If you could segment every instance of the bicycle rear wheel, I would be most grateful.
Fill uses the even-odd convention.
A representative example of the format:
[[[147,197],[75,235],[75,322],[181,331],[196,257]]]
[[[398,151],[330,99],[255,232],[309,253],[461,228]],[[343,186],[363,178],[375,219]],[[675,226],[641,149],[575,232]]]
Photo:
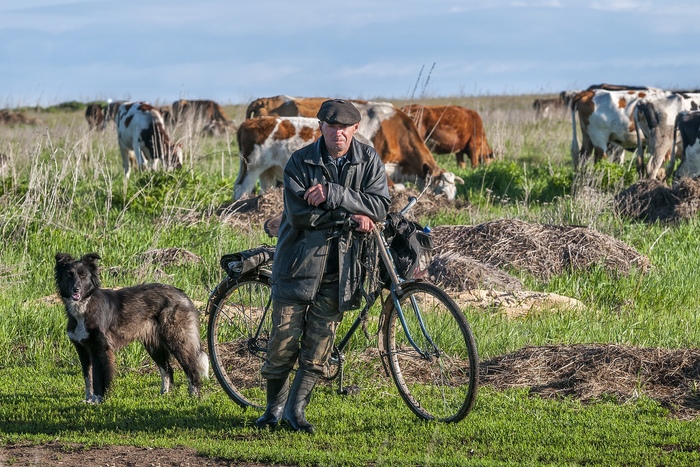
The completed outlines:
[[[434,419],[446,422],[458,422],[468,414],[474,402],[478,384],[478,358],[475,340],[465,317],[453,300],[444,291],[433,285],[422,281],[403,285],[402,294],[398,299],[405,322],[405,328],[400,319],[400,314],[393,302],[386,304],[389,308],[384,330],[386,358],[394,381],[403,400],[418,417],[428,420]]]
[[[265,408],[266,379],[261,376],[260,371],[265,359],[269,337],[272,327],[272,310],[271,287],[269,283],[269,273],[262,271],[259,273],[247,275],[236,281],[226,277],[212,293],[208,303],[208,323],[207,342],[213,370],[218,381],[229,397],[243,407]]]

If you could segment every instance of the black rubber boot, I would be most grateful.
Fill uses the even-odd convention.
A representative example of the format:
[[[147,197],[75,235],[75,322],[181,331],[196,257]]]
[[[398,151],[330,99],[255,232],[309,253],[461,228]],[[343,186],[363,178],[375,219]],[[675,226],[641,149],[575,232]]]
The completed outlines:
[[[318,375],[309,373],[302,370],[298,370],[294,379],[284,411],[283,419],[287,422],[294,431],[303,431],[309,433],[314,433],[315,429],[314,425],[308,422],[305,417],[305,409],[309,402],[312,391],[319,377]]]
[[[282,416],[289,391],[288,377],[283,379],[273,379],[267,380],[267,385],[266,389],[267,397],[267,402],[266,409],[263,415],[256,420],[255,425],[259,428],[276,427]]]

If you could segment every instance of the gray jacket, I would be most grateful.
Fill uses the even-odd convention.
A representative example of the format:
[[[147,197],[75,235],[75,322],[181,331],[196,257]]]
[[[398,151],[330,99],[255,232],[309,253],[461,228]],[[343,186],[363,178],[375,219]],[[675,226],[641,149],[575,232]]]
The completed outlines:
[[[322,137],[315,142],[294,152],[287,163],[284,173],[284,209],[272,271],[272,293],[274,299],[289,303],[312,303],[322,279],[332,234],[338,232],[338,223],[353,214],[363,214],[377,221],[384,219],[391,204],[384,165],[373,148],[354,139],[339,178],[333,164],[325,165],[321,153],[321,145],[325,144]],[[353,231],[342,233],[338,243],[340,286],[339,306],[341,311],[357,308],[361,299],[359,287],[361,279],[360,242],[352,242]],[[308,204],[303,198],[305,192],[311,185],[328,183],[328,194],[326,202],[316,207]]]

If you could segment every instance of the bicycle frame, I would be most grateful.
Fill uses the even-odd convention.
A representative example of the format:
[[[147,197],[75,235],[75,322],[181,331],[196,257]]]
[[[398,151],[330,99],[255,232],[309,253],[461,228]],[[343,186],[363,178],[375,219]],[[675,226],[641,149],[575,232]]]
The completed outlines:
[[[422,350],[416,343],[407,325],[399,299],[402,294],[402,286],[408,283],[415,282],[415,278],[406,280],[398,276],[393,259],[389,253],[389,247],[382,233],[384,222],[377,222],[371,233],[373,240],[378,248],[380,259],[385,265],[391,281],[389,289],[389,295],[383,299],[383,305],[379,323],[379,342],[380,354],[385,335],[383,323],[386,318],[388,308],[385,304],[392,300],[407,339],[416,352],[424,358],[430,358],[431,354]],[[341,340],[334,347],[332,358],[337,356],[339,368],[339,393],[343,393],[343,350],[364,320],[373,304],[381,294],[377,293],[373,302],[364,304],[365,305]],[[411,297],[412,307],[418,321],[422,334],[434,349],[434,355],[439,357],[439,352],[424,324],[419,306],[414,297]],[[414,197],[401,212],[405,214],[415,203]],[[382,362],[386,372],[386,362],[382,354]]]

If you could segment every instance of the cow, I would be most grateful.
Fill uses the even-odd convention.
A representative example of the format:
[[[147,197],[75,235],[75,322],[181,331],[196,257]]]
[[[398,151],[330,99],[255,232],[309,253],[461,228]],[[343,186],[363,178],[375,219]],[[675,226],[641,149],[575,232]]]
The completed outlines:
[[[265,191],[276,186],[278,182],[283,180],[283,170],[292,152],[311,143],[320,137],[320,131],[317,120],[304,117],[259,117],[243,121],[237,131],[237,139],[240,155],[240,162],[239,171],[234,186],[234,199],[237,200],[254,189],[255,183],[259,178],[261,191]]]
[[[181,145],[171,143],[165,128],[164,122],[159,110],[146,102],[129,102],[120,105],[117,115],[117,129],[118,141],[122,157],[125,180],[130,177],[131,164],[134,159],[138,169],[142,169],[144,166],[155,167],[161,163],[166,169],[173,168],[180,168],[182,164],[182,150]]]
[[[534,100],[532,106],[535,112],[536,118],[540,119],[544,118],[548,118],[555,115],[563,115],[568,106],[566,101],[564,91],[557,98],[539,98]]]
[[[355,137],[360,141],[373,145],[385,165],[390,185],[408,180],[420,182],[429,181],[436,194],[443,193],[451,200],[456,196],[456,183],[464,183],[462,179],[440,168],[419,135],[413,121],[404,113],[389,103],[353,101],[363,117]],[[268,188],[282,179],[282,170],[292,152],[318,138],[318,119],[305,117],[258,117],[245,120],[238,129],[237,134],[240,153],[240,170],[234,186],[234,199],[239,199],[251,191],[257,179],[255,174],[261,174],[261,188]],[[280,153],[285,154],[282,158],[275,155]]]
[[[276,96],[257,99],[250,103],[246,112],[246,118],[253,118],[261,116],[300,116],[304,117],[315,118],[318,111],[322,103],[329,98],[321,97],[310,97],[302,98],[283,95]],[[354,100],[351,102],[366,104],[367,101]]]
[[[95,130],[104,130],[105,126],[105,115],[106,107],[103,103],[97,102],[92,102],[87,104],[85,112],[85,117],[87,121],[90,131]]]
[[[106,105],[104,108],[104,123],[105,129],[109,122],[114,122],[116,126],[117,115],[119,110],[119,107],[123,104],[128,102],[124,100],[118,100],[114,101],[109,98]]]
[[[700,109],[700,93],[694,92],[674,91],[665,93],[658,93],[640,100],[635,107],[633,113],[638,142],[637,153],[637,170],[640,177],[666,179],[662,164],[670,159],[671,147],[674,135],[674,127],[677,115],[682,111],[696,110]],[[647,149],[649,153],[649,162],[644,165],[644,152],[642,141],[646,141]]]
[[[431,151],[438,154],[455,154],[457,162],[460,168],[466,168],[465,155],[470,159],[472,169],[481,164],[489,164],[493,158],[493,152],[488,143],[482,120],[480,116],[476,111],[459,106],[427,106],[416,104],[402,106],[401,110],[414,120],[419,134],[426,143]]]
[[[212,100],[189,100],[181,99],[172,103],[171,109],[173,123],[178,124],[189,124],[210,134],[224,132],[232,126],[231,122],[220,105],[216,102]]]
[[[622,87],[611,85],[599,85],[578,93],[573,99],[571,108],[572,126],[572,132],[571,155],[575,170],[579,169],[593,152],[596,163],[605,158],[610,144],[632,151],[636,150],[638,143],[633,117],[633,112],[637,102],[641,99],[654,94],[666,92],[655,88],[610,90],[604,87]],[[578,113],[582,136],[582,143],[579,149],[576,128],[576,113]]]
[[[693,178],[700,175],[700,110],[693,110],[691,111],[682,111],[677,114],[674,124],[673,139],[670,161],[666,170],[667,178],[673,174],[674,180],[678,180],[684,177]],[[681,137],[680,145],[681,147],[681,163],[675,171],[673,170],[675,166],[677,149],[677,132]]]

